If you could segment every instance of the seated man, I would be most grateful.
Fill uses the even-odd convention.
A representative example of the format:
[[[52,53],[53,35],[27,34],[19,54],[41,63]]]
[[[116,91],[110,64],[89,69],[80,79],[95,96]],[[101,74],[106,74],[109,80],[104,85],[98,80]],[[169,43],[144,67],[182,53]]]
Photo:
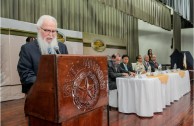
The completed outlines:
[[[122,63],[120,63],[121,70],[122,69],[125,73],[129,73],[129,75],[135,76],[135,73],[133,72],[136,72],[131,69],[133,68],[128,65],[129,59],[128,55],[123,55],[122,58]]]
[[[156,68],[157,70],[159,65],[156,60],[156,55],[152,55],[151,60],[149,63],[150,63],[152,73],[153,71],[154,73]]]
[[[121,61],[120,54],[118,53],[116,53],[111,56],[111,60],[108,60],[108,66],[112,66],[114,64],[112,63],[116,61],[119,62],[120,65],[120,59]]]
[[[117,89],[116,84],[116,78],[118,77],[125,76],[129,76],[129,74],[128,73],[124,73],[124,72],[120,67],[119,62],[120,64],[120,58],[116,58],[116,60],[112,60],[112,65],[110,62],[108,65],[108,78],[109,90],[112,90]]]
[[[145,68],[143,64],[143,63],[141,55],[138,55],[136,58],[137,63],[135,64],[134,69],[136,71],[140,71],[142,73],[146,73]]]
[[[148,71],[148,68],[151,67],[149,63],[149,57],[150,56],[146,55],[144,57],[143,65],[144,63],[145,71]]]

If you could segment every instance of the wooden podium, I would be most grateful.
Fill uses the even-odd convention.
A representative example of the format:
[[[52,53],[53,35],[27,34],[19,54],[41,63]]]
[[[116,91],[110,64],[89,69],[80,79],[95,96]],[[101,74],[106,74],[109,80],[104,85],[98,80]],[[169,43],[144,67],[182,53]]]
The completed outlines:
[[[96,56],[62,55],[46,55],[42,56],[39,64],[39,68],[36,82],[34,84],[30,90],[26,98],[25,105],[25,113],[29,118],[29,125],[32,126],[94,126],[101,126],[103,119],[103,112],[104,106],[108,105],[108,97],[107,84],[108,80],[107,63],[107,58],[104,56]]]

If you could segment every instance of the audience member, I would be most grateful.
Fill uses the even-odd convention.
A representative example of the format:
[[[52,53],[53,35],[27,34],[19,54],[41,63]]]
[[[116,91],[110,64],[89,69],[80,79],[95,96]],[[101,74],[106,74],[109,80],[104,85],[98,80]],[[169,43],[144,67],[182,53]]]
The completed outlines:
[[[148,51],[149,61],[150,61],[153,54],[152,53],[152,49],[149,49]]]
[[[37,38],[33,37],[30,36],[26,38],[26,43],[32,42]]]

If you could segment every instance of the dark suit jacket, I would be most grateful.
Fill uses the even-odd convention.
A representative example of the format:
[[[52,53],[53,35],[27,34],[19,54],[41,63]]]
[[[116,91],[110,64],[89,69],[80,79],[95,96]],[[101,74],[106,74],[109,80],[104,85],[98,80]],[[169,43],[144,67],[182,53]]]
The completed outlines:
[[[112,61],[108,61],[108,78],[109,90],[112,90],[117,89],[116,82],[116,78],[119,77],[124,76],[121,74],[125,72],[120,68],[119,63],[116,70],[114,63]]]
[[[132,72],[136,72],[132,69],[132,67],[127,64],[127,67],[128,71],[126,70],[123,63],[120,63],[120,66],[122,70],[126,73]]]
[[[155,68],[158,68],[156,67],[160,65],[156,62],[155,63],[151,60],[149,63],[151,67],[151,71],[154,72],[155,72]]]
[[[18,63],[17,68],[20,78],[20,80],[22,84],[22,91],[23,93],[27,93],[33,84],[36,80],[37,70],[38,72],[38,67],[41,55],[41,53],[38,44],[37,40],[34,40],[34,41],[23,45],[21,48],[19,56],[20,56]],[[62,54],[68,54],[68,53],[66,45],[63,44],[58,42],[59,49]]]

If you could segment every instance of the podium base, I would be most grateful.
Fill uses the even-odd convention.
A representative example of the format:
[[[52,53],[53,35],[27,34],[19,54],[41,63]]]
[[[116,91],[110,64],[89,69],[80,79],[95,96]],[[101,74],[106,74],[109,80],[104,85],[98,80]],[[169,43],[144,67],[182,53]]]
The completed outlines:
[[[102,119],[103,121],[103,111],[104,107],[102,107],[104,106],[100,107],[84,114],[77,116],[71,119],[61,123],[55,123],[45,120],[35,117],[31,116],[29,116],[29,126],[102,126],[103,122]]]

